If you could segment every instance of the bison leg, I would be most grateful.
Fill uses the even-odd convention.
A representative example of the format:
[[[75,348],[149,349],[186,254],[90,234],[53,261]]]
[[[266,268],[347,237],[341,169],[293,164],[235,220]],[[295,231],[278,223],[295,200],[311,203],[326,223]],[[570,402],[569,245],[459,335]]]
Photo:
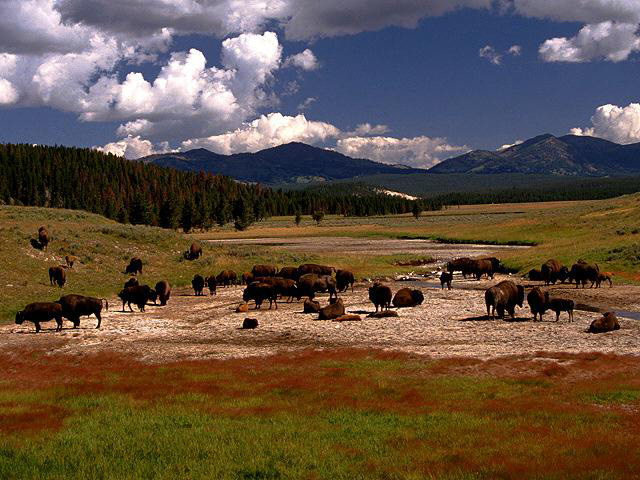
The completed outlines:
[[[41,329],[40,325],[38,321],[34,321],[34,322],[36,333],[39,333]]]
[[[558,310],[554,313],[556,313],[556,322],[560,321],[559,320],[560,312],[560,310]]]
[[[132,313],[133,311],[133,310],[131,306],[131,301],[128,301],[127,303],[129,308]]]
[[[96,317],[98,321],[97,324],[96,328],[99,329],[101,325],[101,315],[100,311],[96,311],[95,314]]]
[[[61,317],[56,317],[55,320],[57,325],[56,327],[56,331],[60,331],[62,330],[62,326],[63,322]]]

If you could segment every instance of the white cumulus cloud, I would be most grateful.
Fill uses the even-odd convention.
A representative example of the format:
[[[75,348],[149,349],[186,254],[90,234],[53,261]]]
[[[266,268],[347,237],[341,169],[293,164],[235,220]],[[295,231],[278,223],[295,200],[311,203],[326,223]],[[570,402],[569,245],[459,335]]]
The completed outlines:
[[[314,53],[309,49],[305,49],[305,50],[297,54],[287,57],[284,63],[284,66],[291,66],[299,68],[303,70],[310,71],[318,69],[320,65]]]
[[[151,141],[145,139],[141,139],[140,136],[128,136],[118,141],[109,143],[101,147],[94,147],[95,149],[103,152],[112,154],[130,159],[134,159],[158,153],[163,153],[172,151],[167,143],[162,143],[158,145],[154,145]]]
[[[592,126],[585,128],[574,128],[569,132],[574,135],[584,135],[593,136],[609,140],[616,143],[625,144],[640,142],[640,103],[632,103],[625,107],[618,106],[609,104],[598,107],[591,118]]]

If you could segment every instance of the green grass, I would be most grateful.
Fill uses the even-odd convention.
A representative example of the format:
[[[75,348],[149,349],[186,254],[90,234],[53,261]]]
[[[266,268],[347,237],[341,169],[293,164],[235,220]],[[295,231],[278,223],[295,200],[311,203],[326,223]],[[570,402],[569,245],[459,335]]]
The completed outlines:
[[[640,438],[637,428],[639,397],[632,393],[639,380],[637,363],[613,377],[607,373],[610,357],[596,358],[578,367],[595,375],[572,381],[536,374],[533,361],[530,378],[510,377],[508,363],[502,362],[492,374],[488,363],[486,375],[464,372],[464,365],[445,360],[436,362],[385,353],[348,351],[217,362],[213,361],[160,366],[143,365],[114,358],[86,358],[83,366],[62,357],[50,358],[50,371],[23,373],[45,358],[37,356],[12,362],[16,370],[7,369],[9,357],[2,357],[4,388],[0,398],[0,478],[317,478],[322,479],[381,478],[627,478],[640,468],[640,455],[634,447]],[[615,410],[618,403],[634,406],[629,410]],[[514,360],[515,369],[522,369],[522,360]],[[602,411],[601,404],[614,408]]]

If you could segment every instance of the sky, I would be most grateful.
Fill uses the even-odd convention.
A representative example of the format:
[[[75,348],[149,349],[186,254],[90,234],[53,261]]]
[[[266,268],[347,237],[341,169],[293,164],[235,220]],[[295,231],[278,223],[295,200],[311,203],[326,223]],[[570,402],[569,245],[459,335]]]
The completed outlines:
[[[330,148],[351,156],[423,168],[473,149],[497,150],[542,133],[592,135],[620,143],[640,142],[640,0],[292,0],[0,0],[0,141],[93,147],[129,158],[202,147],[221,154],[254,151],[294,141]]]

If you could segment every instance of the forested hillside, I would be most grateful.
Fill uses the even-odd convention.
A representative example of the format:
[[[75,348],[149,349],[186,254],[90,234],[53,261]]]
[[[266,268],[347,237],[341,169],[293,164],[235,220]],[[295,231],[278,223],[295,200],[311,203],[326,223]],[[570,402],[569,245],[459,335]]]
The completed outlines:
[[[362,215],[412,212],[414,202],[399,198],[376,194],[372,190],[346,191],[286,192],[263,187],[259,185],[241,184],[227,177],[209,174],[185,172],[132,161],[89,149],[48,146],[1,144],[0,149],[0,203],[86,210],[125,223],[157,225],[167,228],[181,227],[188,231],[193,228],[207,228],[216,224],[223,225],[233,220],[241,229],[255,220],[276,215],[310,214],[316,212]],[[440,208],[435,203],[422,205],[423,209]]]

